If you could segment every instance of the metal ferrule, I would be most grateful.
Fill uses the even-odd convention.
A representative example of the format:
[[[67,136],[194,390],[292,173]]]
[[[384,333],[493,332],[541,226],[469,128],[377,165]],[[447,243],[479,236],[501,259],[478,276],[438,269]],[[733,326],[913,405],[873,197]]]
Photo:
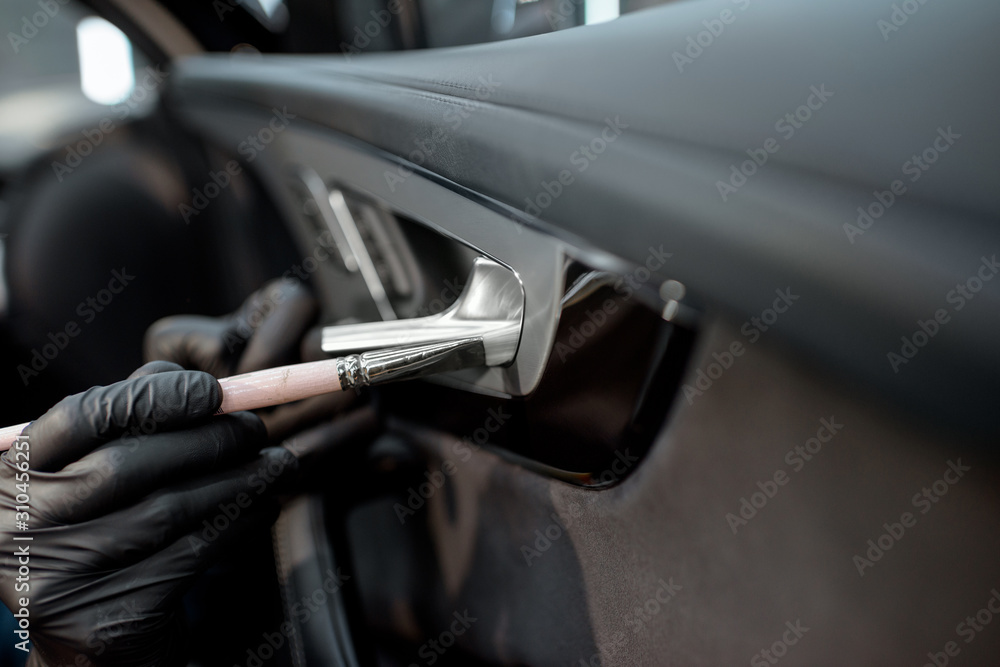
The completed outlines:
[[[482,337],[476,337],[450,341],[397,347],[341,357],[337,364],[338,377],[343,391],[378,384],[485,365],[486,353]]]
[[[362,377],[360,355],[350,355],[348,356],[339,358],[337,364],[337,371],[342,390],[367,386],[367,378]]]

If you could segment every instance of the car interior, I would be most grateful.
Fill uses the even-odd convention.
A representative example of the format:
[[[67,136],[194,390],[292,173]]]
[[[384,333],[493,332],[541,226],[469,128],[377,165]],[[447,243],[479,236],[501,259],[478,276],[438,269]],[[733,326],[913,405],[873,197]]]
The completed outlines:
[[[33,420],[64,396],[124,378],[143,363],[143,335],[156,320],[176,314],[225,315],[271,279],[292,278],[308,285],[321,304],[306,356],[317,359],[457,336],[464,318],[506,326],[504,359],[346,392],[319,409],[301,409],[269,432],[308,462],[307,475],[274,524],[200,579],[185,598],[192,665],[407,667],[414,665],[990,665],[1000,656],[1000,627],[981,616],[1000,584],[1000,307],[998,197],[1000,5],[974,0],[934,3],[562,0],[8,0],[0,10],[6,43],[0,59],[0,334],[4,390],[0,426]]]

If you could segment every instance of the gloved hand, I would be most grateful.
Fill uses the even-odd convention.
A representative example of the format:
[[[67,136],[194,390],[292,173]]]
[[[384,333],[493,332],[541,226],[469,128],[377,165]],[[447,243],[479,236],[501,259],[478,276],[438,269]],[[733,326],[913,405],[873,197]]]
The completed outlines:
[[[144,345],[145,359],[171,361],[184,367],[205,371],[219,378],[301,361],[300,345],[309,327],[317,317],[318,304],[307,288],[299,282],[288,279],[279,279],[269,283],[249,297],[235,313],[219,318],[189,315],[167,317],[153,324],[147,332]]]
[[[14,613],[26,606],[33,645],[29,665],[173,665],[183,662],[183,625],[177,604],[194,579],[249,532],[270,523],[278,513],[273,493],[298,469],[295,457],[282,448],[260,449],[267,439],[259,419],[248,412],[212,417],[222,399],[218,383],[206,373],[180,370],[175,364],[157,362],[142,367],[127,380],[66,398],[26,428],[21,439],[0,458],[0,536],[5,552],[0,572],[0,598]],[[10,554],[18,548],[27,548],[27,564]],[[19,567],[26,564],[31,571],[19,581]],[[16,504],[31,508],[15,515]],[[13,537],[30,537],[32,541],[13,541]]]
[[[249,297],[236,312],[220,318],[186,315],[167,317],[153,324],[145,335],[144,352],[147,360],[157,359],[175,362],[186,368],[201,370],[220,378],[276,366],[325,358],[319,350],[318,329],[308,330],[316,319],[319,308],[317,301],[303,284],[289,279],[279,279],[269,283]],[[351,392],[340,392],[304,400],[295,404],[258,412],[273,442],[278,442],[345,409],[357,397]]]

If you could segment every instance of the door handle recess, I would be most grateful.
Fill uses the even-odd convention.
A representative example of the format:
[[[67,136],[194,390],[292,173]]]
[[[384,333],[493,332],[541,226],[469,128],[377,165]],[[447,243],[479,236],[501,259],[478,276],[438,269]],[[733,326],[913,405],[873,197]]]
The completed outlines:
[[[481,257],[475,260],[465,288],[454,304],[441,313],[419,318],[324,327],[320,346],[325,353],[338,356],[350,353],[479,339],[483,347],[484,360],[474,365],[499,366],[510,364],[514,359],[519,345],[524,313],[524,290],[520,280],[513,271],[489,259]]]

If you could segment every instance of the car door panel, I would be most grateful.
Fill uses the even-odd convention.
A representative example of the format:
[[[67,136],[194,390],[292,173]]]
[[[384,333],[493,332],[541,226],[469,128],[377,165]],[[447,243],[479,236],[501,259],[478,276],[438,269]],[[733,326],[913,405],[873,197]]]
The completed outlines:
[[[510,367],[473,370],[374,392],[383,430],[348,475],[331,470],[325,498],[282,518],[284,535],[327,530],[356,595],[350,627],[360,655],[376,644],[386,664],[591,664],[724,664],[765,659],[760,652],[780,643],[795,664],[893,664],[919,661],[952,638],[955,623],[980,608],[998,577],[995,487],[1000,313],[996,287],[983,288],[961,313],[948,296],[989,263],[1000,240],[995,224],[996,130],[988,106],[969,105],[969,95],[999,98],[988,65],[997,48],[985,27],[996,21],[996,5],[969,1],[947,21],[910,27],[890,44],[876,28],[884,9],[864,3],[678,3],[599,26],[492,45],[364,57],[195,57],[182,62],[173,76],[170,102],[190,128],[252,170],[277,203],[305,258],[320,230],[296,180],[305,167],[327,188],[427,236],[425,251],[410,250],[429,290],[414,312],[425,312],[442,284],[476,256],[488,257],[516,272],[525,289],[525,316],[518,356]],[[914,183],[859,238],[846,227],[901,174],[909,155],[954,134],[977,138],[949,143],[931,177]],[[324,301],[325,323],[375,318],[362,280],[321,261],[312,278]],[[725,8],[737,17],[717,43],[682,68],[673,55],[706,17]],[[325,634],[302,630],[303,654],[354,664],[329,646],[308,649]],[[917,357],[905,352],[906,339],[947,308]],[[986,635],[961,651],[972,662],[997,654],[999,641]],[[767,155],[732,193],[719,187],[763,149]],[[292,601],[314,585],[288,576]],[[806,105],[809,119],[795,126],[785,117]],[[593,319],[607,301],[624,315]],[[583,287],[597,300],[573,305]],[[455,647],[441,652],[428,642],[446,639]],[[262,134],[278,114],[288,123]],[[943,6],[925,6],[927,23]]]

